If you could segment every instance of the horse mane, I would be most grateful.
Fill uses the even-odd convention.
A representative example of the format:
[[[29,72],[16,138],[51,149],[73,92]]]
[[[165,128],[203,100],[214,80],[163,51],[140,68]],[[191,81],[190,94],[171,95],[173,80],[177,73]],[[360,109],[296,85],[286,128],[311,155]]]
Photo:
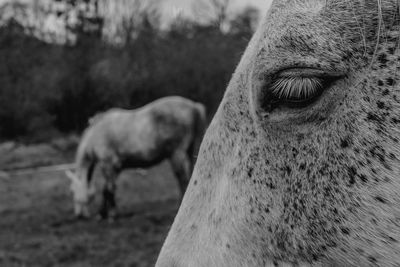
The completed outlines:
[[[89,159],[89,157],[87,149],[88,137],[87,138],[88,130],[84,131],[82,138],[82,140],[79,144],[76,154],[75,162],[77,170],[85,167],[86,166]]]
[[[89,160],[89,155],[87,149],[87,145],[89,138],[88,136],[93,125],[94,125],[98,122],[104,117],[107,112],[106,110],[105,112],[101,112],[97,113],[93,116],[88,119],[88,127],[83,131],[82,135],[81,140],[78,146],[75,159],[76,169],[78,170],[85,167],[87,164]]]

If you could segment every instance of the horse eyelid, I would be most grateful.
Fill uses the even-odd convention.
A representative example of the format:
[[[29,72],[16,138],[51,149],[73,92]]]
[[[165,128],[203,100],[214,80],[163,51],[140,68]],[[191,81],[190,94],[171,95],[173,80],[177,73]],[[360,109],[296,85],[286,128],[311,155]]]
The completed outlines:
[[[270,87],[273,95],[279,99],[286,100],[294,99],[298,100],[305,99],[312,97],[317,94],[323,89],[325,81],[324,78],[316,77],[295,77],[285,76],[283,77],[278,77],[273,80]]]

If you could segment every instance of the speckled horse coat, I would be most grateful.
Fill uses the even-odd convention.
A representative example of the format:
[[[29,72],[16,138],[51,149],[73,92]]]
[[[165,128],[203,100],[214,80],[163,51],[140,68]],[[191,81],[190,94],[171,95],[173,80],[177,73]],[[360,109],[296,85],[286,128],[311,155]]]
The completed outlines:
[[[394,0],[276,0],[253,37],[229,85],[218,110],[205,136],[194,172],[181,206],[158,259],[156,267],[229,266],[400,266],[400,99],[399,76],[400,61],[399,42],[399,2]]]

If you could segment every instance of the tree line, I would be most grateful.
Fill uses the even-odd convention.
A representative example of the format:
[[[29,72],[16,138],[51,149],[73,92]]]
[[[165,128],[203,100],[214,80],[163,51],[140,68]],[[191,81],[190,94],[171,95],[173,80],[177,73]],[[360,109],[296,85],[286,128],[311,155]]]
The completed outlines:
[[[220,8],[214,10],[214,18],[204,22],[177,16],[167,29],[163,26],[159,14],[149,7],[138,9],[132,15],[121,20],[113,35],[105,36],[105,17],[95,8],[89,17],[86,9],[80,13],[73,25],[68,25],[67,18],[64,26],[74,36],[73,41],[60,42],[45,40],[14,17],[3,20],[0,29],[0,140],[15,139],[34,141],[44,141],[55,136],[75,132],[80,133],[87,125],[88,119],[96,113],[112,107],[136,108],[156,99],[168,95],[180,95],[203,103],[207,106],[209,118],[214,113],[222,97],[228,82],[252,34],[257,11],[251,8],[247,8],[228,20],[221,12],[226,12],[223,6],[210,6]],[[78,1],[68,0],[70,8],[76,8]],[[215,3],[222,4],[218,0],[212,0],[211,4]],[[57,11],[58,16],[66,15],[61,11]],[[97,2],[85,0],[87,5]],[[229,1],[222,0],[224,5]]]

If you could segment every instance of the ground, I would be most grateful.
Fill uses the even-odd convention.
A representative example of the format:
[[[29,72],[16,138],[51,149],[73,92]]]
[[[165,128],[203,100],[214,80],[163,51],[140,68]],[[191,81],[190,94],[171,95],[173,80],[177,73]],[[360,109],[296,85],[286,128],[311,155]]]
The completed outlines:
[[[72,202],[69,190],[69,181],[62,172],[42,173],[12,177],[8,180],[0,179],[0,265],[9,267],[18,266],[122,266],[154,266],[157,256],[178,208],[179,202],[179,193],[176,180],[172,174],[169,164],[165,162],[148,170],[144,174],[131,170],[123,172],[118,182],[117,199],[119,204],[120,214],[116,222],[112,223],[94,220],[78,221],[73,218]],[[94,204],[93,211],[98,207],[100,199],[100,193]],[[95,173],[97,184],[101,184],[101,174]]]

